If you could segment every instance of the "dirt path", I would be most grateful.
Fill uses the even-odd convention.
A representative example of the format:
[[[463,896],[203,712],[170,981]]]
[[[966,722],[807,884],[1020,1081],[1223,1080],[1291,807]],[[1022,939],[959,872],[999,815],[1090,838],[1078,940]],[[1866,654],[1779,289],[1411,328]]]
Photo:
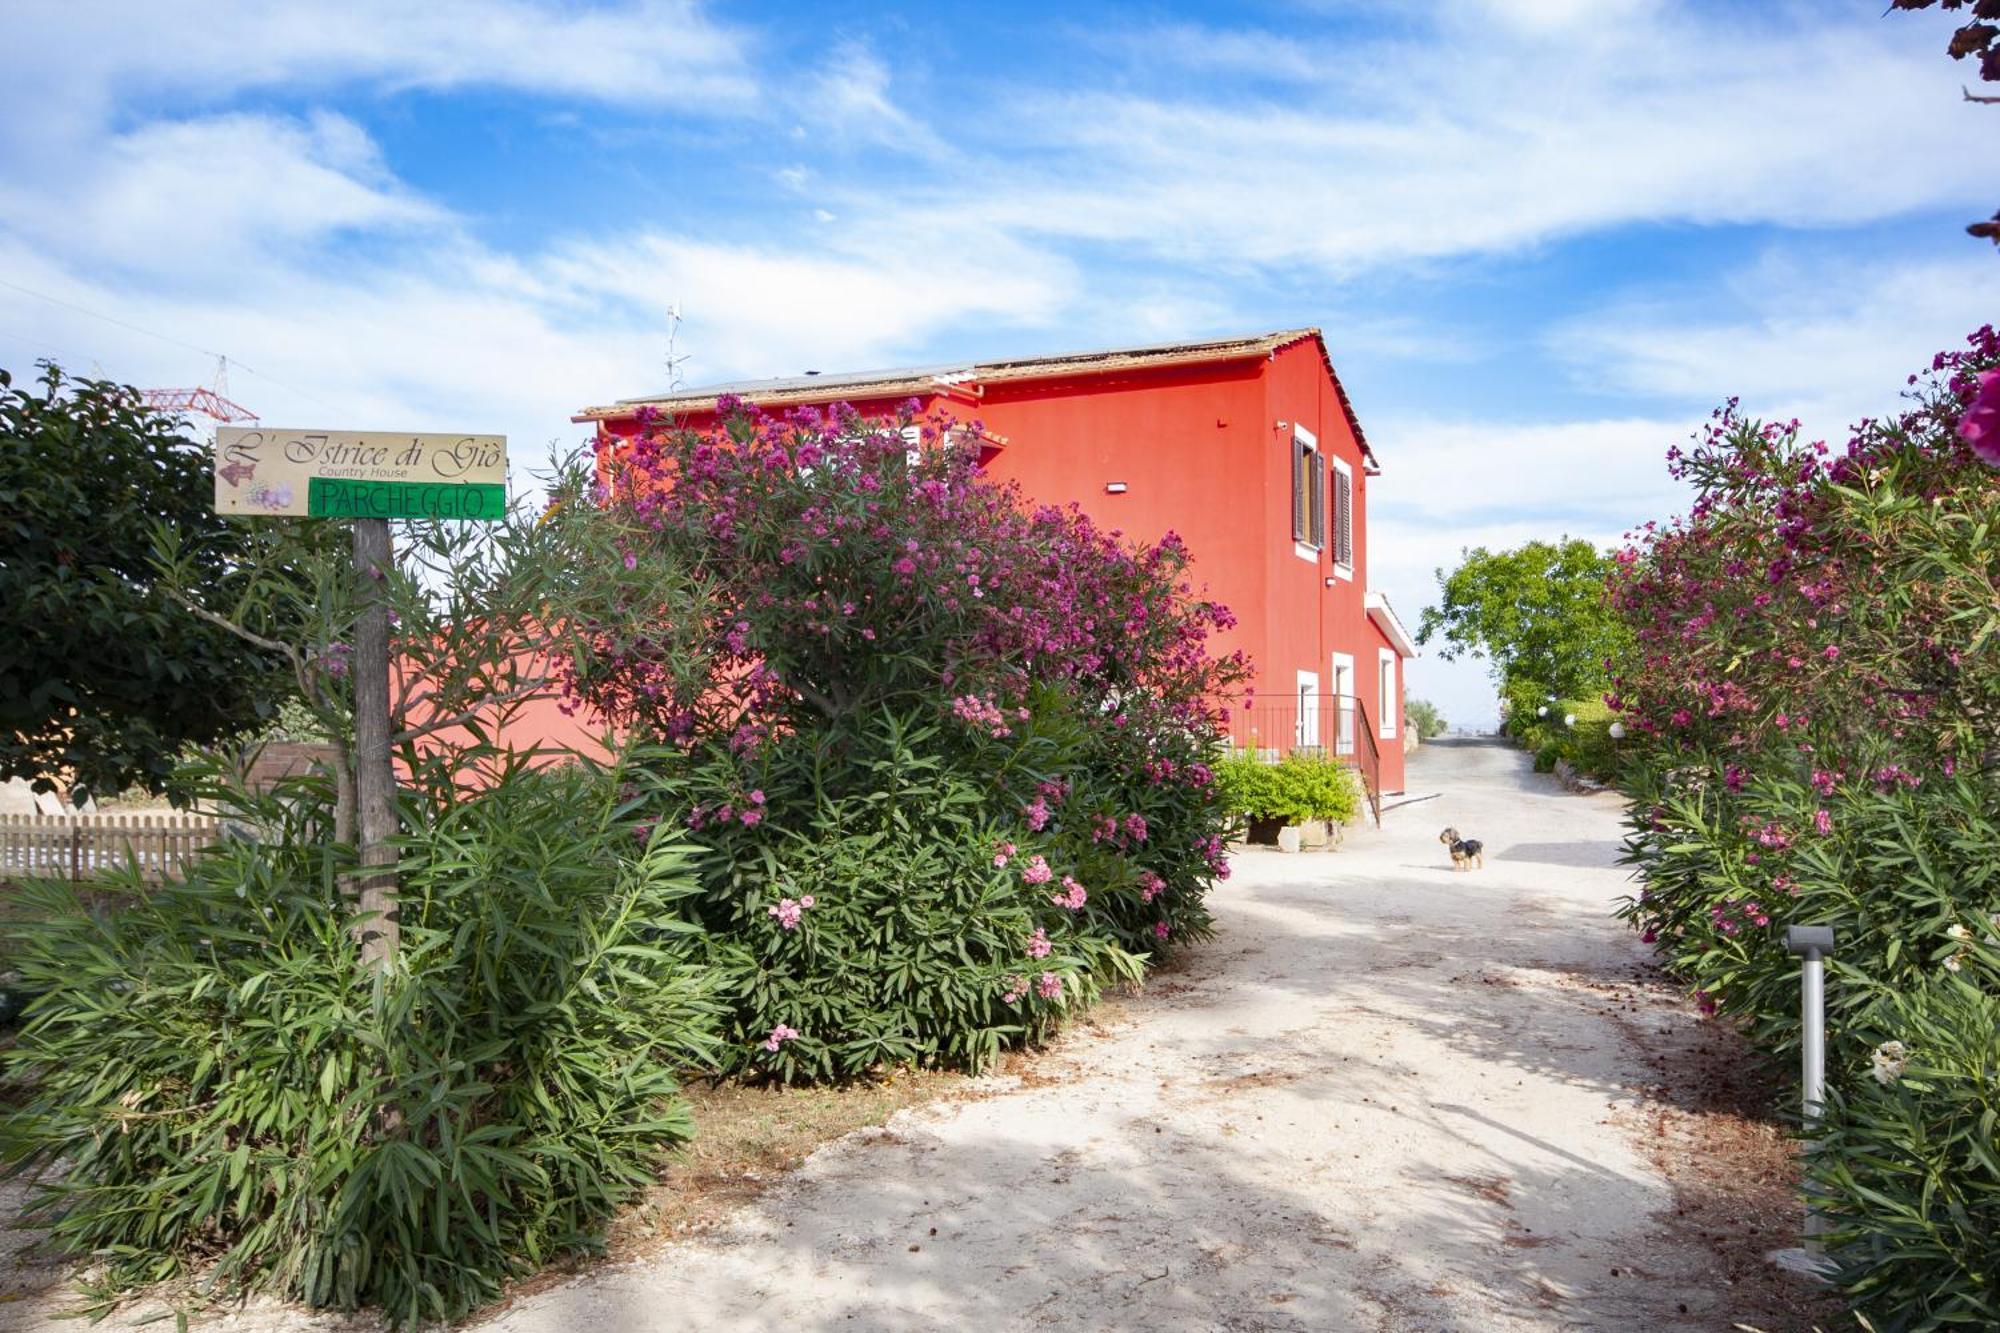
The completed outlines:
[[[1098,1033],[1078,1033],[990,1096],[917,1110],[835,1144],[720,1230],[523,1298],[482,1326],[490,1333],[569,1333],[573,1330],[1050,1328],[1492,1330],[1789,1328],[1787,1295],[1754,1259],[1758,1228],[1786,1209],[1783,1150],[1772,1129],[1693,1104],[1694,1083],[1728,1083],[1732,1051],[1650,975],[1637,943],[1605,913],[1622,892],[1615,799],[1565,795],[1509,748],[1461,742],[1425,748],[1411,763],[1411,791],[1444,794],[1399,808],[1333,855],[1244,854],[1216,900],[1219,937]],[[1486,841],[1487,868],[1454,875],[1435,833],[1448,822]]]
[[[1686,1127],[1651,1102],[1654,1045],[1687,1038],[1695,1024],[1664,988],[1646,985],[1639,947],[1605,912],[1622,892],[1615,799],[1564,795],[1512,749],[1453,743],[1424,749],[1411,765],[1411,790],[1444,795],[1397,809],[1334,855],[1245,854],[1218,899],[1219,938],[1107,1034],[1075,1040],[1036,1067],[1033,1082],[987,1099],[900,1115],[886,1131],[836,1144],[723,1232],[528,1298],[486,1326],[495,1333],[549,1333],[577,1329],[943,1328],[1374,1329],[1724,1328],[1764,1304],[1686,1219],[1701,1212],[1654,1165]],[[1455,876],[1435,835],[1447,821],[1487,842],[1486,870]]]

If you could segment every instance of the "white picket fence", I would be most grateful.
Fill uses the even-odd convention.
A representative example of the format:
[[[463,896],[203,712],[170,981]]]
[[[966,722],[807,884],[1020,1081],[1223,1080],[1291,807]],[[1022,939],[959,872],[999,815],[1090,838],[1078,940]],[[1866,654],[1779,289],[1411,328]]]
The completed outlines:
[[[212,818],[182,814],[152,815],[87,814],[50,816],[39,815],[0,815],[0,880],[49,879],[83,880],[135,860],[146,881],[157,883],[175,874],[183,864],[219,838],[219,822]]]

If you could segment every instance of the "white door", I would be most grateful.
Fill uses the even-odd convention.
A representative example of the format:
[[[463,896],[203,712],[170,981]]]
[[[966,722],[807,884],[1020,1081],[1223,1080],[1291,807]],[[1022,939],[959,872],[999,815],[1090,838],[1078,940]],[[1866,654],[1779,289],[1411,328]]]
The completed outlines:
[[[1319,745],[1319,678],[1314,672],[1299,671],[1295,674],[1298,705],[1295,746],[1308,747]]]
[[[1350,654],[1334,653],[1332,657],[1332,692],[1335,697],[1333,702],[1338,711],[1335,746],[1336,754],[1351,755],[1355,749],[1355,662]]]

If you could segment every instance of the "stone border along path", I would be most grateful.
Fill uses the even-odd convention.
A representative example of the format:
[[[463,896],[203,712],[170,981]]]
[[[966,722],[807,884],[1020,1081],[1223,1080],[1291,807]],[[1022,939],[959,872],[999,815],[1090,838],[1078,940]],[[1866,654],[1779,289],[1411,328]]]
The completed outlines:
[[[1718,1217],[1786,1199],[1784,1146],[1769,1126],[1749,1126],[1762,1199],[1690,1200],[1683,1177],[1738,1178],[1740,1165],[1698,1161],[1720,1138],[1687,1132],[1685,1085],[1737,1057],[1649,970],[1640,944],[1606,912],[1625,891],[1615,797],[1566,795],[1518,750],[1453,738],[1412,755],[1410,791],[1443,794],[1387,813],[1383,830],[1353,830],[1339,853],[1244,853],[1214,899],[1219,933],[1097,1031],[1079,1030],[982,1097],[939,1103],[826,1146],[793,1176],[713,1231],[527,1295],[479,1325],[485,1333],[662,1330],[1041,1328],[1330,1330],[1727,1329],[1736,1319],[1782,1318],[1789,1299]],[[256,1305],[221,1326],[353,1328],[356,1323]],[[1487,845],[1486,869],[1457,875],[1435,835],[1448,822]],[[1667,1143],[1692,1144],[1700,1170],[1676,1169]]]

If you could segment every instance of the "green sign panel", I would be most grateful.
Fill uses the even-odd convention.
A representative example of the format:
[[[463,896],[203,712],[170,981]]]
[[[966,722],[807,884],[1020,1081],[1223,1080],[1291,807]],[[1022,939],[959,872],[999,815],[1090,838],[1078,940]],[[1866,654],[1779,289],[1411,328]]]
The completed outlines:
[[[400,519],[431,518],[494,521],[504,518],[507,507],[506,487],[501,484],[461,484],[311,477],[308,484],[308,515],[322,517]]]

